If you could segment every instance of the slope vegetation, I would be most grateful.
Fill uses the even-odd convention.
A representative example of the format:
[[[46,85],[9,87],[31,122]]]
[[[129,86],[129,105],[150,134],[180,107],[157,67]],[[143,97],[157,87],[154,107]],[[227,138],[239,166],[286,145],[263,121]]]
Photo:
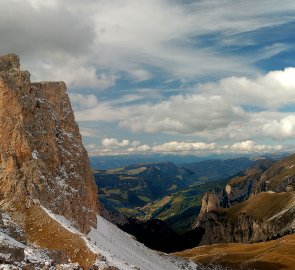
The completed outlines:
[[[205,228],[205,233],[202,240],[202,244],[208,244],[233,242],[252,243],[250,242],[264,241],[277,238],[295,231],[295,192],[274,193],[262,192],[244,202],[236,205],[230,208],[218,208],[207,213],[199,227]]]
[[[217,264],[236,269],[254,269],[269,270],[288,269],[293,270],[295,263],[295,235],[293,234],[279,239],[265,242],[249,244],[229,243],[231,244],[218,244],[199,247],[181,252],[175,253],[176,256],[193,260],[195,262],[205,264],[203,265]]]

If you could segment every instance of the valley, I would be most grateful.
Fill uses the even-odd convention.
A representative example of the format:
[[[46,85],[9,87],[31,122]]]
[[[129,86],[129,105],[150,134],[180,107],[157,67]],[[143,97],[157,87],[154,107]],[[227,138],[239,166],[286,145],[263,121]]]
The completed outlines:
[[[43,82],[31,83],[29,72],[20,70],[20,61],[18,55],[11,54],[0,57],[0,118],[2,125],[0,132],[1,147],[0,186],[0,269],[48,269],[52,270],[69,269],[123,270],[140,269],[144,270],[157,269],[163,270],[170,269],[199,270],[214,269],[293,269],[295,244],[295,155],[277,155],[277,159],[269,156],[242,157],[220,160],[213,159],[180,164],[168,162],[137,163],[107,170],[92,170],[80,134],[63,82]],[[11,103],[15,106],[5,106]]]
[[[97,183],[103,182],[100,193],[101,201],[109,211],[124,216],[125,220],[122,224],[116,223],[120,228],[133,235],[141,242],[154,249],[164,251],[185,258],[207,265],[213,264],[234,269],[239,266],[243,269],[253,268],[262,269],[290,269],[293,262],[288,256],[293,256],[295,246],[293,237],[295,230],[295,185],[294,161],[295,154],[277,160],[266,158],[257,158],[243,164],[244,159],[221,161],[212,160],[204,161],[187,165],[183,164],[179,167],[171,163],[138,164],[107,171],[95,171],[95,178]],[[150,180],[148,176],[152,176],[154,181],[163,177],[166,188],[166,193],[160,187],[154,198],[151,193],[156,183]],[[217,164],[224,164],[224,170],[220,167],[212,169]],[[134,196],[128,196],[128,190],[130,186]],[[150,170],[154,172],[149,174],[145,171]],[[220,175],[220,179],[216,180],[216,175]],[[279,259],[268,259],[272,256]],[[289,251],[284,250],[284,244]],[[110,180],[107,187],[108,175]],[[204,162],[208,169],[204,169]],[[227,177],[230,172],[234,174]],[[115,225],[117,220],[112,220]]]

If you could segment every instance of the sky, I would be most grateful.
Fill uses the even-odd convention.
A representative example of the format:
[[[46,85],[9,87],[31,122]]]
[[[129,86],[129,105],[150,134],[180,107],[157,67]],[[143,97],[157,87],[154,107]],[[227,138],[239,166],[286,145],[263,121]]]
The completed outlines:
[[[205,0],[32,0],[0,0],[0,55],[15,52],[22,58],[22,68],[30,71],[32,81],[47,80],[65,81],[84,144],[90,155],[161,154],[197,155],[218,154],[240,154],[295,151],[295,0],[290,0]]]

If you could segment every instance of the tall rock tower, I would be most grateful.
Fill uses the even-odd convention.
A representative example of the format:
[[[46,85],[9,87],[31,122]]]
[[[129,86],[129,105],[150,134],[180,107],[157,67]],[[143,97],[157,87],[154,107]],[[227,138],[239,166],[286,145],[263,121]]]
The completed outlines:
[[[29,72],[20,70],[19,56],[12,54],[0,57],[0,198],[0,209],[17,209],[21,211],[37,204],[51,211],[52,213],[62,215],[73,223],[75,227],[84,233],[88,233],[91,227],[96,227],[96,215],[98,211],[97,190],[89,163],[87,153],[82,144],[81,137],[74,116],[66,90],[66,85],[62,82],[45,82],[31,83]]]

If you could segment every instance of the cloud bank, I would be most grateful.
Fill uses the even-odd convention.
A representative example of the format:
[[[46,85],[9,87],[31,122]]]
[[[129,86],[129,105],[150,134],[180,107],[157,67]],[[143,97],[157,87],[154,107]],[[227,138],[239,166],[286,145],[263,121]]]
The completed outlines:
[[[240,154],[267,153],[276,152],[280,151],[285,150],[283,146],[279,144],[275,145],[271,145],[259,144],[251,140],[244,141],[238,142],[231,144],[223,144],[200,142],[195,142],[173,141],[155,145],[139,144],[135,146],[129,147],[131,145],[129,140],[125,139],[121,141],[115,138],[106,138],[102,140],[101,148],[91,144],[87,146],[88,151],[91,156],[104,155],[108,154],[111,155],[119,155],[134,154],[151,153],[172,154],[183,155],[187,154],[194,155],[221,154]]]
[[[112,102],[100,104],[96,101],[91,108],[76,112],[77,120],[84,121],[89,120],[119,121],[120,127],[139,133],[193,134],[211,140],[230,138],[235,139],[248,139],[257,136],[264,136],[279,140],[295,137],[295,113],[282,111],[286,106],[295,104],[295,68],[287,68],[280,71],[273,71],[255,78],[237,77],[229,77],[216,82],[201,84],[197,85],[191,94],[184,94],[174,95],[164,101],[154,104],[131,105],[117,107],[116,102]],[[74,104],[81,101],[86,107],[92,100],[92,96],[74,96]]]

